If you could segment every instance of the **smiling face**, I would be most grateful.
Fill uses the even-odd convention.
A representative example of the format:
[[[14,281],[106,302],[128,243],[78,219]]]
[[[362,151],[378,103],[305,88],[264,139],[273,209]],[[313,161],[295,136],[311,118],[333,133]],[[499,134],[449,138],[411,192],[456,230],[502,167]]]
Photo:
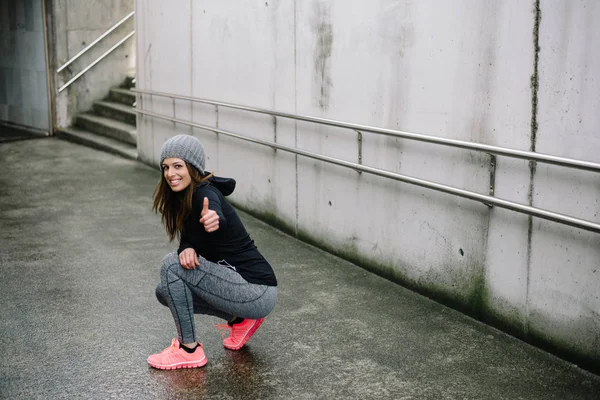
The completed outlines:
[[[162,164],[163,175],[167,183],[174,192],[179,192],[187,188],[192,182],[190,174],[185,161],[179,158],[165,158]]]

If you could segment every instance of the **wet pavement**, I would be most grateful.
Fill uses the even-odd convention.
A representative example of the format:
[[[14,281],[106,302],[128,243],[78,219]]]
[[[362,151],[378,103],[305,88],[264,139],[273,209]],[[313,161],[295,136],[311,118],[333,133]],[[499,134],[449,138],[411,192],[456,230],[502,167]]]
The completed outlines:
[[[155,300],[154,292],[161,258],[177,246],[167,240],[158,216],[151,212],[151,197],[160,172],[142,164],[54,138],[0,142],[0,355],[0,399],[191,399],[562,399],[600,399],[599,377],[326,253],[298,241],[241,212],[242,219],[263,253],[272,263],[280,281],[278,305],[246,347],[237,353],[224,349],[214,325],[222,321],[199,315],[195,321],[210,362],[201,369],[169,371],[152,370],[146,363],[146,356],[167,346],[176,333],[169,311]]]

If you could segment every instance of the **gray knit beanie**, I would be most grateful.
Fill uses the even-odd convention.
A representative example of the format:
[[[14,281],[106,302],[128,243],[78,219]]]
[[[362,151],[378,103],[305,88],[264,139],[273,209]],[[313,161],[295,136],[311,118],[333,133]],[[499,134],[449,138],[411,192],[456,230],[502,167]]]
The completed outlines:
[[[200,141],[195,137],[188,135],[177,135],[170,138],[162,145],[159,165],[162,170],[162,164],[164,159],[173,157],[182,159],[197,169],[201,175],[205,175],[205,151]]]

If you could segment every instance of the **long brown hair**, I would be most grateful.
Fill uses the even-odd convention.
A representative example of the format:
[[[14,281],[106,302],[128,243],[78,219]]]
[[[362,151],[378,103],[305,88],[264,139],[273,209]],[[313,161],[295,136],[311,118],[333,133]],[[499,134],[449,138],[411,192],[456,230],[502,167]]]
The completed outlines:
[[[194,190],[199,184],[209,179],[213,174],[211,173],[203,177],[196,168],[185,162],[185,164],[191,178],[191,184],[181,192],[174,192],[168,184],[161,167],[161,178],[154,192],[154,198],[152,210],[162,215],[161,220],[165,227],[171,241],[181,237],[185,221],[192,209],[192,201]]]

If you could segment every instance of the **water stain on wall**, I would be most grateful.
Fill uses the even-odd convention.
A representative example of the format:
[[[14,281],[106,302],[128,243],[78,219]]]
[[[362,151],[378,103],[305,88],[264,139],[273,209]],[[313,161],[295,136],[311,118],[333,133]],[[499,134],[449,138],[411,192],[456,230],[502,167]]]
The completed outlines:
[[[322,3],[316,2],[314,7],[315,11],[315,19],[314,28],[316,36],[316,41],[314,61],[315,75],[315,81],[317,94],[318,104],[321,109],[326,110],[329,108],[330,90],[333,85],[330,73],[330,67],[333,42],[333,33],[329,7]]]
[[[379,9],[373,27],[379,39],[377,41],[378,51],[381,55],[379,62],[380,67],[377,79],[376,90],[380,93],[379,108],[381,115],[381,120],[378,125],[393,129],[406,129],[406,116],[411,102],[410,91],[411,73],[412,65],[409,57],[404,57],[409,53],[414,42],[414,12],[412,3],[407,1],[400,2],[389,2]],[[378,139],[383,147],[381,154],[382,166],[393,171],[401,172],[401,163],[405,158],[403,152],[407,141],[389,137],[382,137]]]
[[[486,143],[491,140],[490,116],[495,108],[498,96],[494,94],[496,77],[497,59],[499,45],[496,41],[499,29],[497,16],[502,14],[501,6],[496,2],[482,6],[477,34],[476,49],[478,56],[477,67],[473,66],[472,76],[474,89],[471,99],[470,134],[470,140],[475,142]],[[478,163],[487,157],[476,157],[473,162]],[[470,42],[474,39],[469,35],[463,39]]]

